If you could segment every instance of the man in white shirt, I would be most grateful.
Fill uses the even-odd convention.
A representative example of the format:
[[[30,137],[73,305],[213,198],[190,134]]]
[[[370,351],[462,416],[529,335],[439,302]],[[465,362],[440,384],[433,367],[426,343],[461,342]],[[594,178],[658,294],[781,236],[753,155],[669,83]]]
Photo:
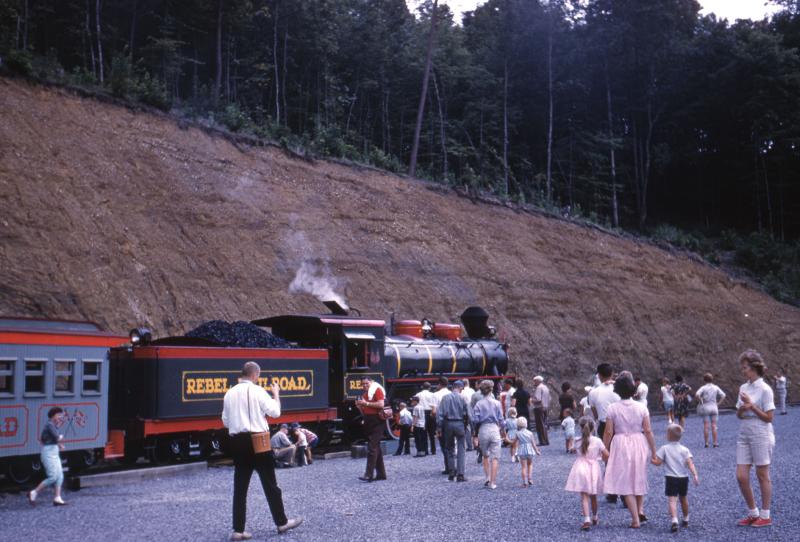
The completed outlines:
[[[592,409],[594,416],[598,421],[598,437],[602,439],[604,434],[606,425],[607,409],[610,404],[617,402],[621,400],[620,396],[614,392],[614,375],[613,368],[608,363],[603,363],[597,366],[597,371],[601,379],[602,383],[590,391],[588,397],[588,402]],[[610,494],[606,496],[608,502],[617,502],[617,495]]]
[[[417,395],[419,403],[425,413],[425,429],[429,443],[430,453],[435,455],[436,451],[436,423],[435,418],[432,414],[436,401],[434,395],[430,390],[431,386],[430,382],[423,382],[422,389]]]
[[[539,446],[549,446],[549,441],[547,423],[547,415],[550,404],[550,392],[542,376],[535,376],[533,382],[535,387],[531,399],[534,408],[533,411],[537,435],[539,442]]]
[[[605,430],[607,409],[610,404],[620,401],[619,395],[614,392],[614,380],[613,369],[609,364],[603,363],[598,366],[598,373],[601,377],[602,383],[598,386],[590,391],[588,397],[588,402],[592,409],[594,415],[598,422],[598,435],[601,439]]]
[[[432,412],[432,416],[434,420],[434,424],[436,424],[436,412],[443,397],[451,393],[449,389],[448,390],[449,381],[447,377],[441,376],[439,379],[439,387],[437,391],[433,393],[434,399],[434,406]],[[449,474],[447,463],[447,459],[444,446],[444,435],[440,430],[438,439],[443,456],[444,468],[441,474]]]
[[[648,403],[647,398],[649,392],[649,388],[646,383],[642,382],[641,378],[638,376],[636,376],[634,382],[637,387],[633,398],[637,401],[641,403],[646,407],[648,407]]]
[[[468,378],[464,378],[462,381],[464,388],[461,393],[462,399],[463,397],[467,405],[470,405],[471,403],[472,396],[476,393],[474,389],[470,387]],[[468,437],[466,440],[467,451],[474,451],[473,439]],[[470,420],[469,425],[469,434],[472,435],[472,425]],[[468,410],[471,412],[471,409]]]
[[[230,438],[230,449],[234,464],[233,531],[230,540],[246,540],[252,538],[251,534],[245,531],[247,494],[251,477],[254,470],[258,473],[267,499],[272,516],[279,533],[283,533],[302,524],[302,518],[287,519],[284,509],[281,490],[278,486],[274,470],[274,455],[271,450],[263,453],[255,454],[251,434],[269,432],[266,416],[275,418],[280,416],[279,386],[274,382],[271,388],[272,398],[262,387],[257,384],[260,373],[260,366],[254,362],[246,362],[243,367],[239,383],[228,390],[224,397],[222,417],[223,424],[228,430]]]

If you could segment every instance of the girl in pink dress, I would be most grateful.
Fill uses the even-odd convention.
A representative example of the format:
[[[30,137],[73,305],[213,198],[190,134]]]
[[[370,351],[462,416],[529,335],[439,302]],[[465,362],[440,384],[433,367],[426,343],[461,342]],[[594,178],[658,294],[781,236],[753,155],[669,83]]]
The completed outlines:
[[[583,417],[578,421],[582,436],[574,443],[574,448],[578,451],[576,460],[571,470],[565,487],[566,491],[580,493],[584,520],[581,529],[587,531],[594,525],[598,524],[598,516],[597,495],[603,493],[603,480],[599,460],[607,460],[609,455],[601,439],[593,435],[595,428],[595,423],[592,417]],[[590,503],[592,516],[589,515]]]
[[[623,400],[608,406],[606,425],[603,440],[610,453],[604,480],[604,491],[609,494],[623,495],[627,507],[631,515],[631,528],[639,528],[641,522],[647,521],[643,507],[643,499],[648,490],[647,469],[649,462],[656,457],[656,448],[647,407],[631,399],[637,390],[631,374],[626,371],[619,374],[613,389]]]

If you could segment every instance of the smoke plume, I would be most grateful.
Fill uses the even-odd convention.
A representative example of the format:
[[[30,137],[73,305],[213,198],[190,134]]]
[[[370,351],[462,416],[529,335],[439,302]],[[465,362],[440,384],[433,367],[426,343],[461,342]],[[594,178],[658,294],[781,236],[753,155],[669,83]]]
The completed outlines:
[[[339,280],[334,277],[326,264],[318,265],[308,260],[303,261],[289,287],[289,293],[297,293],[301,292],[310,294],[322,301],[335,301],[346,310],[349,308],[344,296],[335,291],[341,286]]]

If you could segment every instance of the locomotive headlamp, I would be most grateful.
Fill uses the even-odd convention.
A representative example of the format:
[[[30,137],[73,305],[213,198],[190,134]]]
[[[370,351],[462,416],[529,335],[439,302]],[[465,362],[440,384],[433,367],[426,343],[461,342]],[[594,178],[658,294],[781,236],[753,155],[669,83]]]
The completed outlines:
[[[431,321],[427,319],[423,319],[421,323],[422,323],[422,328],[421,328],[424,336],[428,336],[432,333],[433,329],[433,325]]]
[[[489,337],[493,338],[497,335],[497,331],[495,326],[490,326],[492,325],[488,326]]]
[[[130,342],[134,345],[143,345],[147,344],[152,340],[152,336],[150,330],[146,328],[142,327],[133,329],[129,332]]]

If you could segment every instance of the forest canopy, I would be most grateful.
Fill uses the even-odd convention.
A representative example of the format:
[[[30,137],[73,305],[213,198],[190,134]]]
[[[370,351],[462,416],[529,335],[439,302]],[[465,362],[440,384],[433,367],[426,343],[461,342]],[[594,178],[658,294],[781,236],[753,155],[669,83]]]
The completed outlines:
[[[549,0],[489,0],[461,18],[433,0],[424,1],[413,14],[404,0],[0,0],[0,52],[4,70],[68,83],[99,86],[116,95],[186,115],[212,119],[234,131],[242,131],[396,171],[408,172],[420,102],[424,105],[419,132],[418,176],[543,206],[560,213],[582,215],[610,226],[645,230],[664,223],[716,232],[735,231],[790,242],[800,234],[800,0],[783,0],[784,10],[770,20],[729,22],[702,15],[696,0]],[[421,101],[422,80],[428,70],[429,83]]]

